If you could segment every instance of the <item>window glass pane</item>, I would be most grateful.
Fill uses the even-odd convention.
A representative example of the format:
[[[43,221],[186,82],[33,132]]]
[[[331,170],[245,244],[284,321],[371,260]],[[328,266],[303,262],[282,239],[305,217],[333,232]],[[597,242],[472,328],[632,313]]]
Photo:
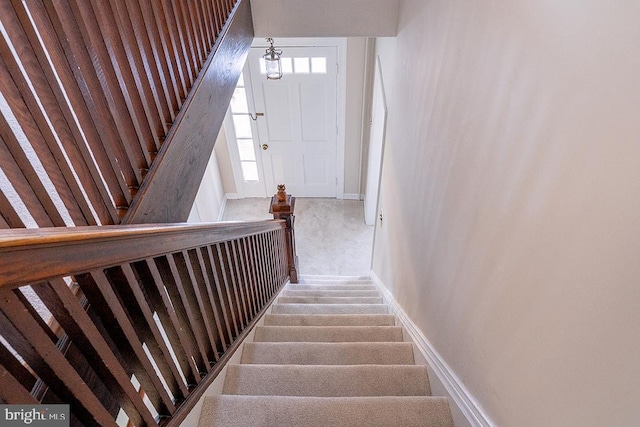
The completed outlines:
[[[244,81],[243,73],[241,73],[237,84],[237,87],[241,87],[245,86]]]
[[[310,72],[309,67],[309,58],[304,57],[306,58],[294,58],[294,63],[295,73],[298,74],[307,74]]]
[[[247,181],[259,182],[258,173],[257,164],[254,162],[241,162],[242,171],[243,175],[243,180]]]
[[[248,115],[233,115],[234,126],[236,134],[236,138],[252,138],[252,135],[250,119]]]
[[[327,72],[327,67],[326,58],[322,57],[318,57],[314,58],[311,58],[311,63],[312,73],[319,73],[326,74]]]
[[[246,94],[246,90],[243,88],[236,88],[230,103],[232,113],[249,113]]]
[[[292,58],[281,58],[281,63],[283,74],[292,74],[293,72],[293,67]]]
[[[259,58],[260,73],[262,74],[266,74],[266,66],[265,61],[263,58]]]
[[[237,142],[240,160],[243,161],[256,161],[254,146],[252,139],[238,139]]]

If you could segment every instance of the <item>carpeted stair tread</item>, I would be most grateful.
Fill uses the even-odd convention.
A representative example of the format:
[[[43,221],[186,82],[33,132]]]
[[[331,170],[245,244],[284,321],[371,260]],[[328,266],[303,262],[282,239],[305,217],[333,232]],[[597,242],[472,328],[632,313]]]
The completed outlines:
[[[310,396],[327,397],[350,396],[430,396],[427,367],[414,365],[266,365],[229,365],[222,394],[253,395]]]
[[[315,282],[326,283],[372,283],[371,278],[366,276],[328,276],[324,275],[320,276],[316,275],[301,275],[299,278],[299,283],[311,283]]]
[[[389,307],[385,304],[290,304],[273,304],[271,313],[276,314],[389,314]]]
[[[388,314],[340,314],[336,315],[324,314],[266,314],[264,324],[268,326],[395,326],[395,316]]]
[[[295,290],[293,289],[289,290],[285,289],[280,295],[283,297],[379,297],[380,293],[375,290]]]
[[[403,342],[402,328],[398,326],[257,326],[254,338],[254,342]]]
[[[320,365],[357,365],[366,364],[399,365],[414,364],[413,347],[411,343],[403,342],[384,342],[366,343],[356,342],[352,343],[268,342],[245,343],[241,358],[241,363],[254,364],[275,364]]]
[[[370,284],[289,284],[284,287],[285,290],[314,290],[316,291],[323,290],[377,290],[374,284]]]
[[[303,427],[399,426],[453,427],[447,397],[431,397],[427,367],[415,365],[413,343],[403,341],[403,333],[376,286],[366,277],[302,276],[299,284],[287,284],[264,318],[263,325],[255,327],[251,341],[243,344],[240,363],[227,366],[222,395],[206,397],[202,407],[200,427],[272,426]]]
[[[277,301],[278,304],[382,304],[383,300],[382,297],[325,297],[321,296],[305,297],[288,297],[279,297]]]
[[[340,427],[365,426],[369,427],[386,426],[404,427],[409,426],[440,427],[451,427],[452,425],[447,399],[440,397],[297,397],[285,396],[247,396],[224,395],[204,398],[200,427],[219,426],[235,427],[239,426],[286,427],[323,427],[327,426]]]

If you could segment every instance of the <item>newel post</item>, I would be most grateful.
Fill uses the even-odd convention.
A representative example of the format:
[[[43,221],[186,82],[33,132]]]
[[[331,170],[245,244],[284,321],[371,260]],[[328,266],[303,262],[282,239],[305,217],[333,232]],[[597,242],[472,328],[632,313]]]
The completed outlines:
[[[278,219],[285,220],[286,224],[285,233],[286,237],[288,265],[289,275],[291,283],[298,283],[298,259],[295,246],[294,223],[294,218],[295,198],[290,195],[286,194],[286,190],[284,185],[278,185],[278,192],[272,198],[269,212],[272,214],[274,219]]]

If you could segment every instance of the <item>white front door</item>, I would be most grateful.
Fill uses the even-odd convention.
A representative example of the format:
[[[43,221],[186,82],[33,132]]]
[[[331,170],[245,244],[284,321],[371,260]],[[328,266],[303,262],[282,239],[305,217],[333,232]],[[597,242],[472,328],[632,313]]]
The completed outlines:
[[[258,137],[265,182],[268,190],[275,191],[277,184],[285,184],[288,193],[300,197],[336,197],[337,181],[336,159],[337,151],[337,47],[283,47],[282,63],[284,74],[282,80],[267,80],[261,60],[264,49],[252,47],[248,60],[255,111],[264,115],[257,118]]]

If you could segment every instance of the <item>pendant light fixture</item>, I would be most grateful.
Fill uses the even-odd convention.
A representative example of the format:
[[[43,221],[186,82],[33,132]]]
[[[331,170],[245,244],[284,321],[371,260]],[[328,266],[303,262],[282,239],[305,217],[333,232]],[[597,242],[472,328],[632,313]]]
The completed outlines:
[[[278,80],[282,78],[283,74],[281,64],[281,60],[282,51],[274,48],[273,43],[273,38],[268,38],[266,39],[270,46],[270,47],[266,49],[266,52],[263,56],[264,61],[266,70],[267,79],[272,80]]]

